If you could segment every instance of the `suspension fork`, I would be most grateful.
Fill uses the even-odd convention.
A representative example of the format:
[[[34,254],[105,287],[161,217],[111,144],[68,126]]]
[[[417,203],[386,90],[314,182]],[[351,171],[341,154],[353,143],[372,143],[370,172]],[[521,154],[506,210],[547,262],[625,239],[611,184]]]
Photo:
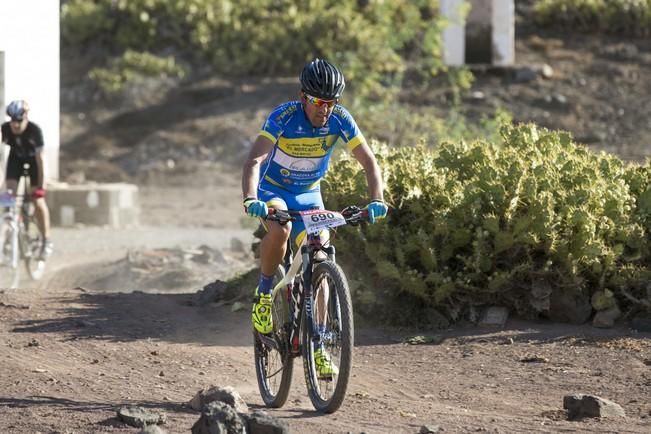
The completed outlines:
[[[334,261],[335,257],[335,250],[334,246],[322,247],[319,242],[313,243],[309,243],[300,246],[300,253],[297,253],[290,267],[286,267],[287,273],[284,279],[278,284],[276,289],[282,285],[291,285],[289,298],[291,327],[289,337],[290,344],[292,353],[296,355],[300,353],[300,340],[299,335],[304,309],[306,316],[306,324],[307,330],[316,342],[320,342],[321,338],[319,331],[315,325],[314,316],[314,303],[312,281],[315,252],[322,250],[327,254],[329,260]],[[297,267],[301,267],[300,275],[303,279],[293,279],[298,271]],[[292,284],[288,279],[293,280]]]
[[[312,283],[312,279],[315,262],[314,259],[317,252],[322,251],[328,256],[328,260],[335,262],[335,247],[331,245],[326,247],[321,244],[318,235],[314,239],[308,240],[308,245],[301,246],[301,251],[303,259],[303,288],[304,306],[306,310],[306,317],[308,330],[315,344],[320,344],[323,338],[314,318],[314,305],[316,301],[314,297],[314,289]]]
[[[313,249],[303,244],[297,257],[300,255],[300,261],[295,261],[293,265],[301,267],[301,279],[295,279],[292,287],[290,305],[291,306],[290,313],[292,322],[289,337],[292,353],[296,355],[300,354],[300,329],[304,312],[306,316],[306,320],[304,326],[309,328],[307,330],[311,336],[315,336],[315,331],[313,316],[312,281],[312,255]]]

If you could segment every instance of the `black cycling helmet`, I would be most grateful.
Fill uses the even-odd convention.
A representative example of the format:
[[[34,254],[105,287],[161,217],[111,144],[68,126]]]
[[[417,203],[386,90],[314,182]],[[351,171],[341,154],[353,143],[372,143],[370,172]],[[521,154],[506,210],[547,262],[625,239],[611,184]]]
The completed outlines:
[[[6,113],[12,120],[17,121],[22,121],[25,116],[29,110],[29,106],[26,101],[22,100],[15,100],[8,105],[6,109]]]
[[[325,60],[317,58],[306,64],[300,76],[300,81],[303,92],[312,96],[328,100],[336,99],[340,97],[345,87],[345,83],[344,76],[338,68]]]

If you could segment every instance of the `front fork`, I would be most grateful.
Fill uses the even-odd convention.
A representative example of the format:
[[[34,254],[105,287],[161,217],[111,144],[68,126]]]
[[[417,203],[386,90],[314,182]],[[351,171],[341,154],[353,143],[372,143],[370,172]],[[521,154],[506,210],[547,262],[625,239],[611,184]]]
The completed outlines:
[[[10,260],[10,265],[14,268],[18,266],[18,262],[20,249],[19,242],[20,244],[19,231],[19,222],[13,217],[4,217],[2,232],[0,235],[0,260],[3,262]],[[5,259],[5,246],[7,242],[7,236],[11,237],[9,241],[11,244],[11,257]]]
[[[314,259],[317,252],[322,251],[326,254],[329,260],[334,262],[335,258],[335,246],[330,246],[326,247],[305,245],[301,247],[302,263],[302,286],[299,281],[295,281],[291,293],[291,302],[292,324],[290,336],[291,347],[294,354],[300,353],[300,341],[299,337],[300,323],[302,316],[302,309],[305,309],[306,321],[304,326],[309,327],[307,331],[317,345],[321,342],[321,336],[314,317],[314,302],[312,282],[313,269],[316,262]],[[301,298],[305,299],[301,304]]]

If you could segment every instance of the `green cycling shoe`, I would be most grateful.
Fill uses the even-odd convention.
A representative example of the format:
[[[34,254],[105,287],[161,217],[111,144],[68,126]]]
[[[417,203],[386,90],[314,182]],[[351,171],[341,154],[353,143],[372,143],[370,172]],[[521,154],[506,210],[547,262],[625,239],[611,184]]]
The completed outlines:
[[[314,357],[317,374],[319,379],[327,380],[331,380],[334,376],[338,375],[338,368],[332,361],[330,356],[327,351],[322,347],[318,347],[314,352]]]
[[[256,290],[256,297],[258,301],[253,304],[252,313],[252,322],[255,330],[262,334],[268,334],[273,331],[272,306],[272,298],[271,294],[257,294],[257,287]]]

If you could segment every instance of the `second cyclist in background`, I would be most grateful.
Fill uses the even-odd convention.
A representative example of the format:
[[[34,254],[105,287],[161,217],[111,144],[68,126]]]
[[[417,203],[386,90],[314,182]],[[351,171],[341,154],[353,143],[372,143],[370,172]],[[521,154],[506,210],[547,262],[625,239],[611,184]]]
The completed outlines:
[[[6,113],[10,120],[1,125],[1,135],[2,143],[8,144],[10,148],[5,178],[7,191],[17,192],[18,182],[23,172],[24,163],[29,163],[30,191],[25,194],[31,194],[34,202],[37,223],[42,237],[41,258],[45,259],[51,255],[53,250],[53,244],[50,239],[50,220],[49,211],[45,199],[46,191],[44,187],[44,167],[43,152],[44,144],[42,132],[39,126],[28,119],[29,106],[25,100],[12,101],[7,107]]]

